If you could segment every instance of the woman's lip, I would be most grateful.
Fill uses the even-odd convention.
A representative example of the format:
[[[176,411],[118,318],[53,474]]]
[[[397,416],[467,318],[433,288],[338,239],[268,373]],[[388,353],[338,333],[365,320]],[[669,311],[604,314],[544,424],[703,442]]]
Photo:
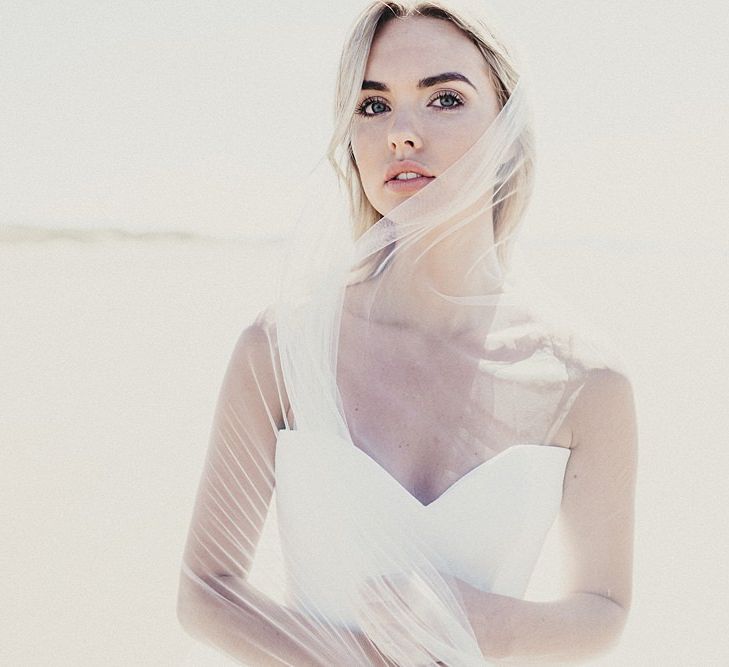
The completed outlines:
[[[394,192],[410,192],[419,189],[434,179],[435,177],[420,176],[420,177],[412,179],[392,179],[385,182],[385,187]]]

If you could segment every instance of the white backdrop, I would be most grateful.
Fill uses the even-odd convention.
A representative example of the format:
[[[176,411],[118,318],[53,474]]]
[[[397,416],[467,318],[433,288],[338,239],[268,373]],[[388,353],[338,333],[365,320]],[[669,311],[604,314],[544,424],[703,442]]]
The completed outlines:
[[[0,0],[0,537],[2,548],[0,664],[34,665],[228,665],[230,661],[185,636],[174,617],[177,573],[219,383],[239,331],[273,296],[281,233],[290,222],[303,177],[323,155],[331,124],[332,86],[341,40],[362,2],[34,2]],[[526,257],[554,288],[616,339],[634,374],[640,433],[634,607],[621,646],[595,664],[729,665],[729,592],[725,571],[729,545],[722,514],[729,503],[726,397],[729,393],[727,282],[729,194],[723,185],[729,165],[729,84],[727,78],[729,14],[719,2],[530,2],[489,0],[508,33],[516,37],[530,64],[541,151],[538,187],[523,235]],[[542,583],[549,583],[550,549],[543,558]]]

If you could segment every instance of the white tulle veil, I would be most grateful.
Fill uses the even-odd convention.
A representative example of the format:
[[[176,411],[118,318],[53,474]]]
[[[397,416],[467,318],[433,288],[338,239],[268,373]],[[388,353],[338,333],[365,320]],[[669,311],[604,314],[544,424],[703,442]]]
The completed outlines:
[[[349,202],[332,169],[325,163],[309,178],[312,199],[295,224],[277,300],[241,334],[221,389],[204,472],[200,483],[182,569],[181,604],[194,610],[201,637],[244,664],[390,665],[488,665],[457,582],[514,597],[522,596],[545,536],[557,512],[570,450],[557,435],[592,370],[618,364],[610,348],[596,342],[545,288],[509,261],[524,207],[508,207],[517,198],[527,202],[533,171],[533,140],[526,79],[521,78],[489,128],[456,162],[354,239]],[[253,584],[250,576],[264,524],[276,532],[285,568],[269,586]],[[497,228],[506,211],[512,211],[506,230]]]

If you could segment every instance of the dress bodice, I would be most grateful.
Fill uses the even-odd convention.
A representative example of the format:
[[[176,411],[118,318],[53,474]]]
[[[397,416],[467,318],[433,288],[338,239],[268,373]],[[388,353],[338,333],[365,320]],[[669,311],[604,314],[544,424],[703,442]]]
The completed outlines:
[[[314,432],[280,430],[275,453],[276,503],[280,536],[287,576],[287,597],[292,605],[309,609],[347,625],[356,625],[348,605],[354,585],[368,577],[407,569],[407,563],[397,562],[400,553],[406,561],[410,554],[425,554],[428,562],[478,588],[513,597],[523,596],[545,539],[559,509],[569,448],[542,444],[514,444],[466,473],[431,503],[423,504],[371,457],[347,440]]]

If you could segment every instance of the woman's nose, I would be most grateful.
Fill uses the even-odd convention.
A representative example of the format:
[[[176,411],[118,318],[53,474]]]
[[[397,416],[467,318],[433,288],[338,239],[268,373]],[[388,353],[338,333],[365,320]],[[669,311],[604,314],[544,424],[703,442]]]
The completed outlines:
[[[420,134],[416,129],[412,115],[405,113],[399,113],[393,120],[388,133],[388,142],[391,149],[396,152],[406,148],[413,149],[419,149],[422,145],[422,140]]]

